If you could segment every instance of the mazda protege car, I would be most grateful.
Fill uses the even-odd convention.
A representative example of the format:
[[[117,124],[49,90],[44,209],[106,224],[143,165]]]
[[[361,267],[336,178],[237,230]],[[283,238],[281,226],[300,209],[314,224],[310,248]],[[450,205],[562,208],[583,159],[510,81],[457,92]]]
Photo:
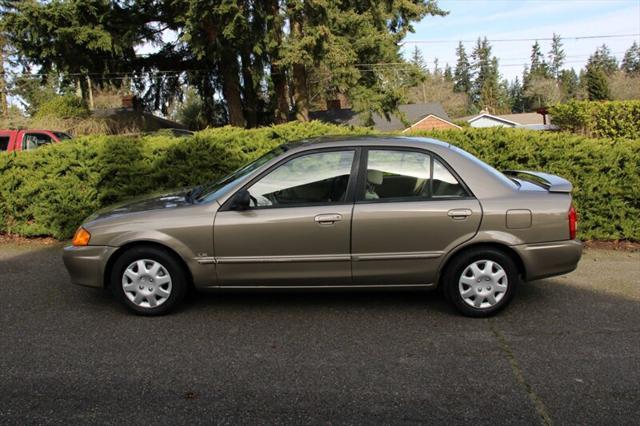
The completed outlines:
[[[179,304],[190,286],[200,290],[248,289],[425,288],[441,287],[447,299],[464,315],[480,317],[492,314],[509,304],[521,280],[532,280],[574,271],[582,254],[582,244],[576,240],[576,213],[572,205],[572,184],[560,177],[540,172],[514,171],[501,173],[466,152],[448,143],[426,138],[369,136],[312,139],[283,145],[219,181],[186,190],[133,199],[93,214],[80,226],[70,246],[64,249],[64,261],[74,284],[108,288],[133,312],[148,315],[164,314]]]

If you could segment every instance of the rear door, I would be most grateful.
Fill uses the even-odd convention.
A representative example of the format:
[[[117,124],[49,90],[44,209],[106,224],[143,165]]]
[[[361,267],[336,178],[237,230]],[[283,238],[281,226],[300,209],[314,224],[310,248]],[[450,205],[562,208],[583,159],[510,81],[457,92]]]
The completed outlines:
[[[216,215],[214,225],[214,247],[219,282],[223,287],[246,286],[272,286],[345,285],[351,283],[351,263],[350,254],[351,220],[355,182],[351,177],[353,168],[357,166],[357,149],[333,149],[302,153],[285,160],[251,182],[246,187],[252,197],[251,208],[243,211],[233,210],[225,204]]]
[[[440,159],[426,151],[400,148],[368,148],[363,154],[363,163],[353,215],[352,233],[353,277],[354,284],[374,285],[379,284],[394,284],[403,285],[430,284],[435,281],[438,267],[445,253],[453,247],[473,237],[477,231],[482,217],[480,205],[451,169]]]

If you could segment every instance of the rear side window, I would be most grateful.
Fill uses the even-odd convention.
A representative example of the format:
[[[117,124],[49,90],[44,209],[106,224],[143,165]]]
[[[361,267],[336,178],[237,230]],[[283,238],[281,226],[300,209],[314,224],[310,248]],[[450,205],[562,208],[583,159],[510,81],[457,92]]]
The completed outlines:
[[[386,200],[409,201],[434,198],[440,198],[463,197],[467,195],[462,185],[442,163],[427,153],[402,150],[372,150],[368,151],[364,196],[362,198],[367,201]]]
[[[8,146],[10,139],[8,136],[0,136],[0,152],[2,151],[6,151],[8,148]]]
[[[49,144],[53,142],[53,139],[49,135],[42,133],[27,133],[24,137],[22,143],[22,150],[30,150],[35,149],[43,145]]]
[[[72,139],[72,138],[69,134],[62,132],[53,132],[55,135],[60,141]]]
[[[322,152],[309,154],[294,158],[281,165],[251,186],[248,190],[253,200],[251,204],[260,207],[283,207],[310,204],[326,204],[339,203],[345,201],[355,151],[348,151]]]

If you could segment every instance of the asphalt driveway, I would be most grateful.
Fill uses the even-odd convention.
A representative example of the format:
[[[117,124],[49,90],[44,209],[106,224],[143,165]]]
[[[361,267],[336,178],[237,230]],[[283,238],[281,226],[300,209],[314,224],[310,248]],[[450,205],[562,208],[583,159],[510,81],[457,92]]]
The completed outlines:
[[[498,317],[484,320],[464,318],[455,313],[437,293],[267,293],[208,295],[196,296],[174,315],[158,318],[132,317],[105,292],[70,285],[62,264],[59,245],[27,245],[0,245],[0,423],[78,423],[369,424],[375,423],[560,424],[636,424],[640,415],[640,253],[588,250],[577,271],[567,276],[522,285],[514,303]]]

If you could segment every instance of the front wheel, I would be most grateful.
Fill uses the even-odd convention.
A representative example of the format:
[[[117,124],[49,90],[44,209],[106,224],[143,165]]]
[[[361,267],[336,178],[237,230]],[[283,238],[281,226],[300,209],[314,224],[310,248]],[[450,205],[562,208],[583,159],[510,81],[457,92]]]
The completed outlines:
[[[116,261],[112,270],[110,285],[115,296],[135,313],[143,315],[161,315],[168,312],[183,299],[187,288],[187,277],[181,264],[169,253],[159,248],[153,247],[134,247],[123,254]]]
[[[485,248],[481,249],[473,249],[463,253],[452,260],[443,276],[444,291],[447,298],[463,315],[474,317],[487,317],[504,308],[511,300],[515,292],[519,279],[518,270],[512,258],[503,252],[492,248]]]

